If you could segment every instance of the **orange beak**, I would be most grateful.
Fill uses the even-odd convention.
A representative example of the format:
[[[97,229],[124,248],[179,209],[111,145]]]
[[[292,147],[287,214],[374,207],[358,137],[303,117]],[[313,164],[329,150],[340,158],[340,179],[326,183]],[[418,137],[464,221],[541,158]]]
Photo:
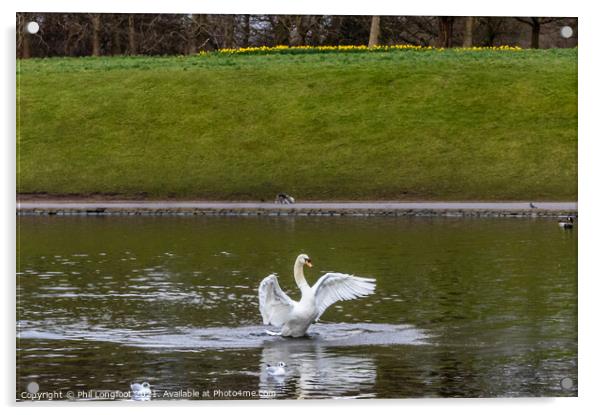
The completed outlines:
[[[306,265],[310,268],[314,267],[313,266],[313,265],[310,259],[309,258],[306,262]]]

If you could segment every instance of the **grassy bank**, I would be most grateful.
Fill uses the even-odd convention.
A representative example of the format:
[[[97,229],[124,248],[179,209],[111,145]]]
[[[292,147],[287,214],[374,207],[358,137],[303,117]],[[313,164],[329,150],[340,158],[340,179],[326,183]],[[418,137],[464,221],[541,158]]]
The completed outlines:
[[[300,199],[497,200],[575,200],[577,192],[577,50],[461,51],[449,50],[289,55],[103,58],[26,60],[18,62],[18,192],[159,198],[168,197],[232,200],[271,200],[278,191],[286,191]]]

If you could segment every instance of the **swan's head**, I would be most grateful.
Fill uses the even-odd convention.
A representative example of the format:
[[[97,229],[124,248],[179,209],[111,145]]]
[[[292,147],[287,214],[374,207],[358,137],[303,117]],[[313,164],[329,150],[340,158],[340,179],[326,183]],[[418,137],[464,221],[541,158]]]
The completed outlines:
[[[312,262],[309,256],[305,254],[300,254],[297,259],[297,263],[308,266],[310,269],[313,265],[312,264]]]

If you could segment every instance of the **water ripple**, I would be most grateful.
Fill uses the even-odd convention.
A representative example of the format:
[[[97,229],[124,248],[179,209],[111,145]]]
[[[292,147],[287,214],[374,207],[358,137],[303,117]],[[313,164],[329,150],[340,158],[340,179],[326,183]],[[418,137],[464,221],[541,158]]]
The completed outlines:
[[[363,323],[357,324],[339,323],[317,324],[310,329],[309,336],[301,338],[285,338],[267,335],[263,326],[192,328],[142,330],[138,329],[115,329],[99,326],[84,326],[80,324],[62,326],[53,330],[35,327],[24,321],[20,326],[24,328],[20,333],[20,339],[42,339],[65,340],[75,339],[93,341],[107,341],[134,347],[183,350],[192,349],[228,349],[257,348],[277,344],[283,344],[289,346],[297,344],[318,344],[330,347],[340,347],[374,345],[419,345],[426,344],[429,337],[427,333],[410,325],[370,324]]]

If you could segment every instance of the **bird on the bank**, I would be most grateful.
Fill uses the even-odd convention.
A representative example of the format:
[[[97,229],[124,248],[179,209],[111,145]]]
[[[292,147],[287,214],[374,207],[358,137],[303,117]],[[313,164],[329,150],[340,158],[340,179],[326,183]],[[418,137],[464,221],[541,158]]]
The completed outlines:
[[[530,208],[534,209],[537,208],[533,203],[529,203],[530,207]]]
[[[569,229],[573,228],[573,224],[574,220],[572,216],[567,216],[566,219],[561,219],[558,223],[559,226],[565,229]]]
[[[276,198],[275,201],[276,204],[293,204],[295,203],[295,199],[291,196],[285,193],[279,193]]]
[[[297,257],[294,266],[294,279],[301,292],[301,301],[294,301],[280,288],[276,274],[271,274],[260,283],[259,290],[259,307],[264,323],[277,327],[281,331],[275,332],[266,330],[267,334],[295,337],[304,336],[312,323],[316,322],[328,307],[337,301],[350,300],[366,296],[373,293],[375,289],[375,279],[369,278],[363,278],[341,273],[329,272],[324,274],[311,288],[306,280],[303,271],[305,266],[312,268],[312,262],[308,255],[302,254]]]
[[[282,362],[278,362],[276,366],[272,366],[269,364],[267,364],[266,371],[269,377],[270,376],[276,377],[283,376],[286,374],[285,366],[286,368],[286,363]]]

